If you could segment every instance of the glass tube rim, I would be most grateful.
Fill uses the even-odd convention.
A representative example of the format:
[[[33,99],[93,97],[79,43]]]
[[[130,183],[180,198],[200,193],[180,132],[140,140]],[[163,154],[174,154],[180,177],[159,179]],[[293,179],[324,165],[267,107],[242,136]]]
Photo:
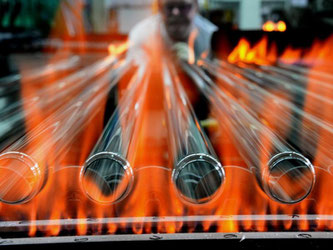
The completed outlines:
[[[279,164],[283,161],[288,160],[297,160],[303,163],[305,167],[306,167],[311,171],[312,175],[312,180],[310,188],[307,191],[303,196],[298,199],[296,199],[291,201],[287,201],[275,195],[267,183],[263,182],[263,187],[267,195],[273,200],[283,204],[288,204],[290,205],[298,203],[302,201],[307,198],[312,191],[316,181],[316,175],[314,167],[308,158],[307,158],[301,154],[293,151],[286,151],[277,154],[272,157],[269,161],[267,165],[268,165],[268,169],[265,171],[263,171],[262,178],[264,181],[265,177],[265,176],[269,176],[271,171]]]
[[[87,159],[85,163],[82,167],[80,173],[80,182],[81,188],[84,194],[91,200],[100,204],[108,205],[112,205],[118,203],[123,200],[128,196],[132,189],[134,182],[134,175],[132,167],[131,167],[129,162],[122,156],[116,153],[112,152],[100,152],[98,153],[93,155]],[[128,178],[128,183],[125,192],[121,194],[121,196],[116,199],[112,201],[104,201],[98,200],[93,197],[89,194],[84,187],[83,181],[85,173],[88,168],[88,166],[94,162],[95,161],[101,159],[108,159],[113,160],[120,164],[123,169],[125,174]]]
[[[34,187],[32,191],[25,197],[19,200],[15,201],[9,201],[0,197],[0,201],[6,204],[10,204],[12,205],[19,204],[23,204],[28,202],[34,198],[40,191],[45,180],[45,176],[42,175],[42,172],[40,168],[39,169],[39,164],[30,156],[22,152],[14,151],[9,151],[2,154],[0,154],[0,160],[9,159],[13,159],[18,160],[24,164],[26,165],[26,166],[36,178],[37,179],[37,183]]]
[[[184,203],[191,205],[202,206],[210,203],[216,200],[221,194],[223,189],[222,188],[223,184],[225,181],[225,172],[223,168],[221,163],[214,157],[208,154],[200,153],[193,153],[195,154],[190,154],[185,157],[179,161],[174,169],[173,168],[171,179],[172,177],[172,180],[173,186],[177,194],[181,199]],[[184,195],[178,188],[176,183],[179,176],[182,170],[189,164],[198,160],[204,161],[214,166],[215,170],[217,171],[221,179],[221,183],[217,190],[207,199],[201,200],[203,201],[192,199]]]

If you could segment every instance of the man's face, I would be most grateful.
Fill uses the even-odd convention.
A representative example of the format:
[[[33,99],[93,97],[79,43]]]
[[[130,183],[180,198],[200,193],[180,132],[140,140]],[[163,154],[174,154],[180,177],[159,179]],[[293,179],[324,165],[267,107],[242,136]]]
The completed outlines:
[[[177,41],[187,41],[193,26],[193,21],[198,9],[197,2],[196,0],[159,0],[160,7],[160,11],[168,34],[172,40]]]

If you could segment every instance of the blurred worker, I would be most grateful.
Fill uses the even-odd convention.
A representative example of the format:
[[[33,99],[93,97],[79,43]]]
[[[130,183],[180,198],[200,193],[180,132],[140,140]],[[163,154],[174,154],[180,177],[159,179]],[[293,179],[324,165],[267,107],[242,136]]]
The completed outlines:
[[[186,60],[193,53],[194,58],[197,59],[203,56],[207,56],[211,54],[211,41],[213,33],[217,30],[216,26],[206,19],[199,15],[198,10],[198,0],[158,0],[159,13],[144,20],[135,26],[130,33],[129,39],[133,49],[130,51],[136,51],[141,47],[149,46],[152,40],[160,39],[163,44],[165,49],[174,51],[179,57]]]
[[[199,8],[197,0],[158,0],[159,13],[143,20],[134,27],[129,34],[130,48],[127,54],[129,60],[134,58],[139,65],[142,61],[142,59],[149,50],[153,48],[152,41],[160,43],[163,47],[163,52],[168,55],[172,52],[179,58],[186,61],[191,60],[193,63],[202,56],[206,57],[211,55],[211,42],[213,33],[217,30],[217,27],[198,13]],[[187,76],[181,72],[182,71],[178,72],[185,89],[199,119],[202,120],[206,119],[209,112],[209,107],[206,100]],[[105,124],[108,119],[113,113],[117,104],[118,94],[115,88],[109,95],[108,103],[106,107]]]

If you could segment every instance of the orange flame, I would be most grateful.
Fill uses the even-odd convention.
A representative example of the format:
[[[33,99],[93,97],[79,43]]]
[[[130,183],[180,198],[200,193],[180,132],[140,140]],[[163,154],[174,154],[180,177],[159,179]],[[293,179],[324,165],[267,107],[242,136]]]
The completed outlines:
[[[253,46],[251,46],[250,42],[244,38],[240,39],[237,45],[229,55],[228,58],[228,62],[233,63],[237,63],[241,62],[248,63],[252,63],[260,65],[270,65],[276,63],[278,59],[278,61],[288,64],[293,64],[297,62],[302,62],[310,66],[321,64],[321,72],[326,71],[330,72],[330,68],[328,59],[332,52],[333,36],[331,36],[324,41],[316,40],[313,42],[312,47],[308,49],[296,48],[289,46],[282,52],[279,57],[277,50],[277,46],[275,43],[269,44],[268,39],[265,35],[262,39]]]
[[[251,48],[250,44],[247,40],[243,38],[240,40],[238,44],[235,48],[230,54],[227,60],[231,63],[243,62],[248,63],[253,63],[261,65],[264,65],[271,64],[271,61],[275,60],[277,58],[276,51],[276,47],[272,46],[269,50],[268,47],[268,39],[267,37],[263,37],[258,43]]]
[[[291,64],[297,62],[301,57],[303,52],[302,49],[295,49],[290,46],[289,46],[280,57],[279,59],[283,62],[289,64]]]
[[[128,50],[129,46],[130,46],[129,41],[125,42],[117,45],[115,44],[108,45],[110,46],[108,48],[109,54],[114,55],[118,55],[122,54]]]
[[[126,232],[130,229],[133,233],[177,233],[185,229],[189,232],[200,230],[207,232],[214,229],[218,232],[263,231],[273,228],[273,230],[333,230],[333,224],[331,219],[322,216],[333,216],[332,173],[318,169],[317,174],[318,180],[311,196],[297,205],[283,205],[270,200],[260,189],[253,174],[248,170],[236,144],[233,142],[231,130],[224,127],[210,128],[211,139],[222,162],[226,167],[226,182],[221,196],[214,202],[198,208],[181,202],[175,192],[171,182],[171,170],[168,165],[168,149],[165,119],[163,112],[163,95],[160,62],[157,54],[149,65],[153,72],[149,79],[148,93],[141,119],[141,126],[137,131],[130,154],[130,161],[133,165],[136,181],[132,193],[121,203],[109,206],[94,203],[81,192],[79,180],[80,165],[84,162],[103,129],[103,107],[96,117],[76,138],[70,151],[60,163],[51,150],[46,164],[54,168],[56,164],[62,166],[59,170],[51,173],[41,193],[28,204],[11,206],[0,204],[0,215],[2,219],[9,221],[25,220],[30,221],[28,235],[32,237],[41,232],[47,236],[55,236],[60,234],[62,230],[75,230],[77,235]],[[279,59],[290,63],[302,60],[313,64],[308,73],[309,80],[307,88],[332,100],[332,92],[322,90],[315,80],[324,79],[327,84],[333,84],[329,79],[333,74],[330,64],[333,48],[333,37],[323,42],[316,41],[311,49],[305,51],[289,47]],[[261,64],[272,64],[278,59],[275,46],[268,48],[268,38],[263,38],[253,48],[246,39],[241,39],[238,45],[228,58],[229,62],[236,63],[240,62]],[[273,113],[289,112],[269,100],[265,100],[260,117],[270,129],[278,132]],[[46,118],[45,110],[37,106],[32,108],[24,106],[25,110],[30,110],[26,122],[27,131],[31,131]],[[59,75],[53,74],[44,82],[39,85],[32,85],[22,77],[22,96],[31,96],[58,79]],[[322,119],[332,124],[332,105],[320,105],[307,96],[304,109],[310,113],[309,107],[314,105],[321,107],[320,114]],[[128,42],[118,45],[110,45],[109,54],[116,55],[124,53],[128,48]],[[191,82],[183,76],[184,84],[192,101],[198,100],[197,93],[191,89]],[[325,156],[322,148],[318,147],[315,159],[315,165],[321,167]],[[323,130],[319,134],[318,143],[332,141],[332,135]],[[128,79],[127,75],[120,80],[119,93],[127,87]],[[318,214],[322,218],[314,222],[305,218],[312,213]],[[247,105],[251,104],[250,96],[243,94],[238,96]],[[70,219],[77,219],[76,225],[64,225],[61,221]],[[270,148],[270,139],[262,136],[262,143]],[[222,125],[224,117],[218,117],[213,110],[212,114]],[[260,152],[261,162],[267,162],[267,156]],[[227,89],[228,96],[232,97],[236,93],[231,89]],[[96,225],[90,225],[87,219],[96,219]],[[42,220],[50,220],[45,225],[37,224]],[[317,75],[316,72],[325,72],[327,77]],[[113,220],[102,222],[106,218],[120,219],[119,221]],[[106,99],[99,104],[104,107]],[[47,93],[47,98],[56,93]],[[202,228],[198,229],[197,218]],[[287,100],[285,95],[279,96]],[[70,168],[64,166],[76,165]]]
[[[198,30],[196,29],[194,29],[191,33],[189,37],[189,43],[188,41],[189,51],[188,60],[189,64],[194,64],[196,59],[195,58],[195,54],[194,49],[195,41],[198,35]]]

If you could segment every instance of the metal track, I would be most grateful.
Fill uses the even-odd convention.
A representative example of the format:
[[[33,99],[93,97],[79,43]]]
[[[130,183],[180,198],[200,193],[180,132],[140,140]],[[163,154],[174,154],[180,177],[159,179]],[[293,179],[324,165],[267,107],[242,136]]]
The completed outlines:
[[[252,232],[250,233],[193,233],[171,234],[152,234],[130,235],[116,235],[94,236],[77,236],[55,237],[40,237],[22,238],[0,239],[0,245],[25,245],[48,244],[78,243],[87,242],[93,243],[104,242],[149,241],[174,240],[225,240],[230,239],[242,241],[253,239],[333,239],[333,232],[277,232],[273,233],[269,232],[258,233]]]

